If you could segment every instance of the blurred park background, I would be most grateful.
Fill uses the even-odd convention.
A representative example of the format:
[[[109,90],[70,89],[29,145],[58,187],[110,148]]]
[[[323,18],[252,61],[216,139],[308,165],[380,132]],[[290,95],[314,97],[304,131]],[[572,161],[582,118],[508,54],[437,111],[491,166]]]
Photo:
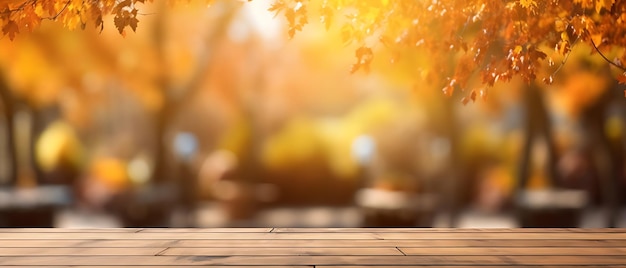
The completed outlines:
[[[601,58],[589,54],[589,47],[577,46],[553,85],[533,91],[518,80],[490,88],[487,96],[465,104],[461,95],[444,96],[441,85],[423,80],[430,67],[417,53],[404,53],[405,57],[390,63],[384,49],[378,49],[370,71],[350,73],[355,47],[342,41],[340,29],[326,30],[323,24],[312,20],[303,31],[290,40],[283,19],[268,12],[269,1],[256,0],[245,4],[234,1],[217,1],[210,9],[199,2],[172,6],[161,0],[142,7],[138,30],[122,36],[107,18],[103,29],[68,30],[47,20],[34,32],[20,34],[12,41],[5,37],[0,42],[0,226],[81,227],[235,227],[239,226],[312,227],[388,226],[451,227],[626,227],[625,195],[626,177],[626,100]]]

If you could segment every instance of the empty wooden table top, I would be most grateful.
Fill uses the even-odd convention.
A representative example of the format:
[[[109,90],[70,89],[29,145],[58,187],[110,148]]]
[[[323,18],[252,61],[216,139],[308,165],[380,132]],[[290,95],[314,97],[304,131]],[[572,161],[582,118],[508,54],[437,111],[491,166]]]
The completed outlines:
[[[476,267],[480,266],[499,267],[626,267],[626,229],[444,229],[382,228],[224,228],[202,229],[127,229],[0,229],[0,267],[128,267],[132,266],[159,267],[209,266],[214,267],[355,267]]]

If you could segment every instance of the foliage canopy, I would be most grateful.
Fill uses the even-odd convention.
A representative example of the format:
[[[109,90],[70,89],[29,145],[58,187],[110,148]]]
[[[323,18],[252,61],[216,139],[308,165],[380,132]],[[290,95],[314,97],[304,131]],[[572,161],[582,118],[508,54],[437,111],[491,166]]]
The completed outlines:
[[[538,79],[550,85],[554,80],[554,76],[566,61],[574,45],[585,44],[608,63],[622,72],[616,78],[621,83],[626,83],[626,1],[613,0],[367,0],[274,0],[269,11],[281,15],[286,19],[288,36],[292,37],[309,23],[309,19],[319,19],[327,28],[340,26],[342,39],[347,43],[356,43],[356,61],[351,71],[368,70],[378,46],[388,50],[392,61],[402,60],[405,53],[416,50],[422,51],[434,66],[427,76],[444,82],[443,92],[450,96],[455,89],[467,89],[470,81],[478,81],[485,86],[492,86],[499,81],[508,82],[516,76],[529,83]],[[112,14],[115,26],[121,34],[125,34],[127,27],[135,31],[138,26],[139,5],[147,0],[0,0],[0,26],[4,35],[12,39],[21,31],[31,31],[39,26],[42,20],[58,21],[70,29],[84,28],[88,23],[102,29],[104,17]],[[486,95],[486,89],[467,91],[470,100]]]

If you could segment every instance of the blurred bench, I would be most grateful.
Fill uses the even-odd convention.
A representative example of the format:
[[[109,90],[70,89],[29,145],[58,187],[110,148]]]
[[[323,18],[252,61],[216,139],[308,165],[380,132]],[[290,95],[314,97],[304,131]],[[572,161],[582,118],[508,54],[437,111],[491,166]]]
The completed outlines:
[[[363,227],[432,227],[436,211],[436,196],[433,194],[420,194],[396,191],[391,191],[368,188],[357,191],[355,198],[356,205],[363,211]]]
[[[72,203],[72,198],[71,189],[67,186],[49,185],[51,186],[41,186],[30,188],[24,188],[6,187],[0,188],[0,227],[53,227],[54,223],[54,217],[57,210]]]
[[[583,209],[587,206],[588,202],[587,192],[583,190],[561,189],[552,189],[548,190],[525,190],[520,192],[517,200],[518,220],[521,227],[550,228],[561,227],[574,228],[580,225]]]

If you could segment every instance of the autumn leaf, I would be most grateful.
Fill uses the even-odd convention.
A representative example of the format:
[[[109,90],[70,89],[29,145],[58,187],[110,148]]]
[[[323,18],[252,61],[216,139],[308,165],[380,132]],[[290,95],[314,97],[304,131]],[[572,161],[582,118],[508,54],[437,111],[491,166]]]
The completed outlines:
[[[19,29],[17,24],[13,20],[9,20],[8,23],[3,26],[2,30],[4,34],[9,36],[10,40],[13,40],[18,32],[19,34]]]
[[[271,4],[270,8],[268,8],[268,11],[276,13],[275,14],[275,16],[282,11],[285,7],[285,3],[282,1],[275,1],[275,2]]]
[[[351,71],[351,73],[353,73],[359,70],[364,68],[365,72],[369,72],[369,67],[373,59],[373,53],[372,49],[368,47],[363,46],[361,47],[360,47],[356,50],[355,55],[357,58],[357,63],[353,64]]]
[[[35,28],[39,27],[40,24],[42,19],[36,14],[35,7],[34,5],[25,5],[23,9],[23,13],[21,18],[22,24],[26,26],[28,30],[32,32]]]
[[[553,81],[553,77],[551,74],[550,76],[543,78],[542,82],[543,81],[546,85],[552,85],[554,80]]]
[[[464,96],[461,100],[461,102],[463,105],[467,105],[468,101],[469,103],[469,98],[465,97]]]
[[[537,3],[533,0],[519,0],[519,4],[523,7],[527,9],[533,9],[537,7]]]
[[[596,0],[595,9],[597,13],[600,13],[602,9],[604,9],[608,11],[610,11],[615,2],[615,0]]]
[[[486,88],[484,88],[479,91],[479,94],[483,101],[487,101],[488,95],[488,89]]]
[[[125,27],[129,26],[134,31],[136,31],[137,25],[139,21],[137,18],[138,10],[134,9],[130,12],[126,11],[122,11],[117,14],[114,18],[114,23],[120,34],[123,34]]]
[[[566,30],[566,25],[564,21],[560,19],[556,19],[555,22],[555,30],[558,32],[562,32]]]
[[[452,95],[454,91],[454,88],[455,87],[447,85],[449,86],[445,86],[442,90],[442,91],[444,95],[449,97],[452,96]]]
[[[332,9],[326,5],[324,5],[321,10],[320,22],[324,23],[326,30],[329,30],[332,23],[334,13]]]
[[[626,85],[626,72],[623,73],[617,76],[617,78],[616,78],[619,83],[619,84],[623,84]]]
[[[115,26],[118,30],[120,34],[122,34],[124,30],[124,29],[127,25],[127,22],[125,18],[121,16],[116,15],[114,18],[114,22]]]
[[[94,23],[95,23],[95,27],[98,28],[98,27],[100,28],[100,32],[102,32],[104,28],[103,20],[102,19],[102,15],[98,15],[95,20]]]

